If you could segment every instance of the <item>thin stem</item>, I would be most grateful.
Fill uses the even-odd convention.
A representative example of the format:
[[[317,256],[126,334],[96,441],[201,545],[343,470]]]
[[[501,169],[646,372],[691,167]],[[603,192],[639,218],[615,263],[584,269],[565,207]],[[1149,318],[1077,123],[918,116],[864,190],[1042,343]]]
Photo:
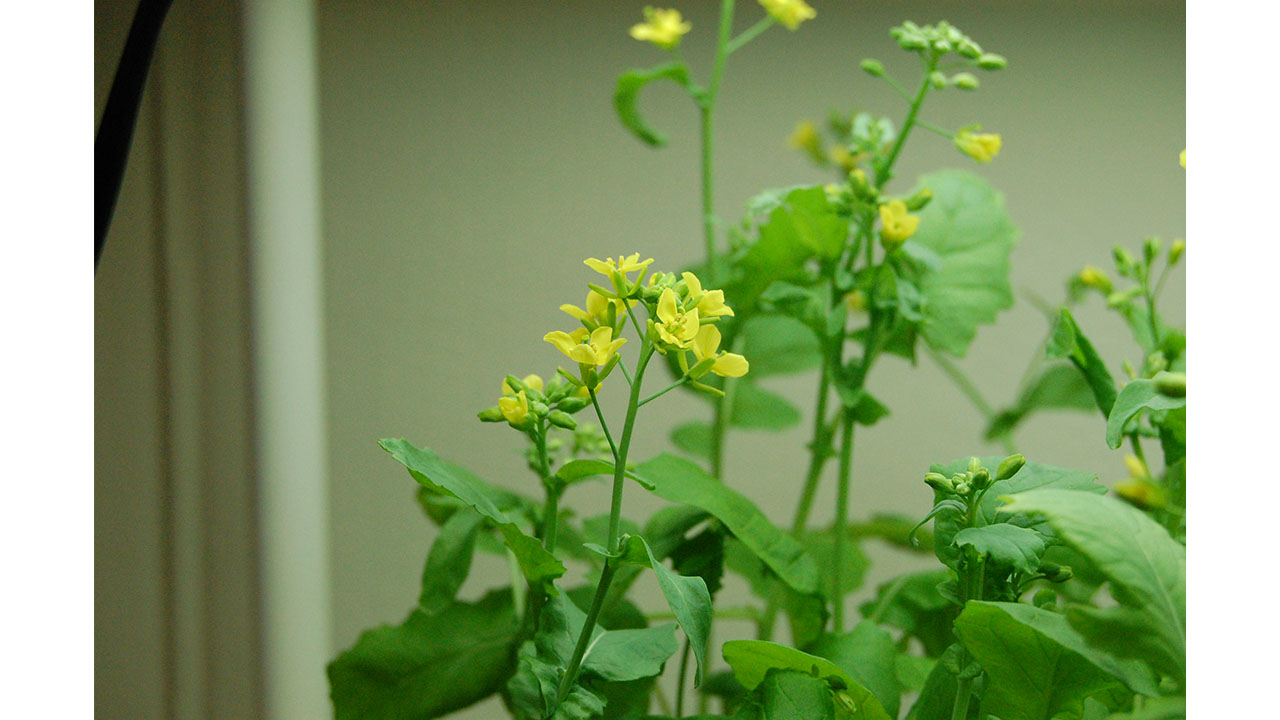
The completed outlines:
[[[996,413],[983,396],[981,392],[968,376],[954,363],[941,352],[926,343],[925,348],[931,359],[935,362],[970,401],[989,424],[995,419]],[[1006,455],[1013,455],[1016,451],[1008,435],[1003,435],[1000,439]]]
[[[546,491],[543,522],[540,534],[544,548],[550,553],[554,553],[558,532],[558,504],[563,489],[559,482],[553,479],[546,447],[546,435],[547,429],[544,424],[535,435],[535,444],[538,454],[540,475]]]
[[[910,103],[912,101],[912,97],[905,88],[887,73],[881,76],[901,97]]]
[[[667,716],[671,716],[674,712],[670,703],[658,684],[654,683],[652,690],[653,697],[656,697],[661,713]]]
[[[690,657],[691,644],[686,636],[683,645],[677,679],[677,685],[675,705],[675,718],[684,718],[684,712],[683,711],[689,655]]]
[[[579,670],[587,647],[590,643],[592,633],[595,627],[609,587],[617,567],[611,562],[606,562],[591,605],[568,668],[558,688],[556,702],[557,707],[568,696]]]
[[[907,581],[911,577],[908,575],[902,575],[892,584],[886,592],[884,597],[876,607],[869,619],[874,624],[881,621],[885,613],[897,596],[905,586]]]
[[[720,22],[716,52],[712,73],[707,91],[699,100],[701,115],[701,191],[704,237],[709,285],[715,287],[718,281],[713,189],[714,185],[713,152],[713,112],[726,64],[729,39],[732,27],[734,0],[722,0]]]
[[[762,33],[774,24],[774,18],[770,15],[766,15],[765,17],[730,41],[726,44],[725,54],[729,55],[736,51]]]
[[[618,461],[618,449],[612,437],[597,398],[594,388],[588,387],[588,392],[603,432],[610,446],[615,463]]]
[[[928,76],[936,68],[937,58],[930,58],[920,85],[908,111],[901,130],[889,154],[876,167],[876,179],[877,187],[882,187],[891,176],[891,169],[903,147],[908,136],[914,124],[921,106],[930,86]]]
[[[641,407],[651,401],[654,400],[672,390],[685,384],[690,381],[689,376],[685,375],[680,379],[658,392],[642,400],[638,403],[638,407]]]
[[[930,131],[949,139],[954,138],[955,133],[922,120],[917,119],[915,122],[916,125],[922,128]]]
[[[845,530],[847,522],[855,423],[852,414],[846,411],[842,415],[842,432],[834,527],[834,543],[833,554],[835,559],[830,570],[833,580],[833,624],[834,632],[839,633],[844,631],[844,603],[842,589],[842,562],[845,540]]]
[[[830,364],[824,362],[822,366],[814,419],[813,435],[810,445],[811,453],[810,462],[800,501],[797,506],[792,525],[792,534],[797,535],[804,530],[812,507],[822,470],[826,462],[833,454],[830,447],[830,435],[826,425],[826,409],[830,392],[831,378]]]

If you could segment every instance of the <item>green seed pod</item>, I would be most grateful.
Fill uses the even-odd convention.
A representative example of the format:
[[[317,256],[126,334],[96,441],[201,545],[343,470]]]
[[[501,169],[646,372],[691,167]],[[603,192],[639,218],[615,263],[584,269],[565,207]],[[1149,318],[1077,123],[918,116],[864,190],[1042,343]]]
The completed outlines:
[[[559,410],[549,412],[548,420],[553,424],[559,427],[570,430],[576,430],[577,426],[576,422],[571,416],[564,412]]]
[[[1025,464],[1026,460],[1024,456],[1020,454],[1015,454],[1005,458],[998,467],[997,476],[997,480],[1006,480],[1011,478],[1019,472]]]
[[[948,83],[946,76],[940,72],[934,71],[928,77],[929,81],[934,88],[940,90],[945,88]]]
[[[574,414],[589,406],[591,402],[589,397],[584,398],[575,395],[561,399],[556,405],[557,409],[565,413]]]
[[[483,422],[502,422],[506,420],[498,406],[493,406],[480,411],[476,416]]]
[[[1008,65],[1006,58],[998,54],[992,53],[983,53],[977,60],[979,67],[985,70],[999,70],[1004,68]]]
[[[927,206],[933,197],[932,190],[925,188],[919,191],[905,201],[908,210],[915,212],[922,209]]]
[[[1182,372],[1171,372],[1163,371],[1156,374],[1153,379],[1156,390],[1161,394],[1167,397],[1176,398],[1181,398],[1186,396],[1186,375]]]
[[[964,90],[976,90],[979,86],[979,82],[977,77],[970,73],[964,72],[955,74],[951,77],[950,82],[959,89]]]
[[[868,58],[861,61],[860,66],[863,71],[874,77],[883,77],[884,73],[884,69],[882,64],[877,60]]]
[[[951,493],[954,492],[954,486],[952,482],[944,476],[938,473],[927,473],[923,481],[931,487],[941,492]]]

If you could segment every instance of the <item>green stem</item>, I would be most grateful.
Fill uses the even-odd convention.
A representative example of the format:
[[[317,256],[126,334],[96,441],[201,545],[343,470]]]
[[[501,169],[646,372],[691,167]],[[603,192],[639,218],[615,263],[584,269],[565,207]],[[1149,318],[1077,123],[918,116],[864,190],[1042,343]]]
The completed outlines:
[[[550,469],[550,463],[547,452],[546,443],[546,435],[547,429],[544,424],[534,436],[539,462],[539,470],[546,493],[546,500],[544,506],[543,524],[540,533],[544,548],[550,553],[554,553],[558,532],[558,504],[563,489],[559,482],[553,478]]]
[[[810,462],[800,501],[797,506],[792,525],[792,535],[798,535],[803,531],[807,523],[823,468],[827,460],[833,455],[830,445],[830,438],[826,423],[828,397],[830,393],[831,377],[830,365],[824,362],[822,366],[817,398],[812,440],[809,446],[811,450]]]
[[[903,575],[896,579],[886,592],[884,597],[876,607],[869,619],[873,624],[881,621],[885,613],[897,596],[905,586],[910,575]]]
[[[602,571],[601,576],[583,627],[583,631],[580,635],[568,668],[558,687],[556,702],[557,707],[567,697],[575,681],[588,645],[595,627],[610,584],[617,568],[612,562],[607,561]]]
[[[714,287],[718,284],[718,262],[715,239],[713,150],[714,110],[728,55],[728,46],[733,17],[734,0],[722,0],[719,31],[715,58],[708,88],[698,101],[701,114],[701,192],[704,238],[709,286]]]
[[[728,42],[724,54],[729,55],[736,51],[762,33],[774,24],[775,20],[770,14],[766,16],[742,33]]]
[[[650,396],[639,402],[638,407],[641,407],[649,402],[658,398],[670,391],[689,382],[691,378],[686,375],[662,390]]]
[[[610,433],[601,408],[598,401],[594,388],[588,387],[588,392],[598,419],[600,423],[602,431],[606,438],[610,446],[615,463],[618,461],[618,449]]]
[[[655,682],[652,688],[652,694],[657,700],[660,710],[663,715],[670,716],[673,714],[673,708],[659,685]]]
[[[914,122],[917,126],[949,139],[953,139],[956,133],[918,119]]]
[[[930,86],[929,81],[929,74],[936,68],[937,58],[930,58],[918,89],[912,101],[901,130],[889,153],[877,166],[875,170],[877,188],[882,188],[891,176],[891,169],[903,147],[909,135]]]
[[[833,631],[841,634],[844,630],[844,605],[842,589],[842,561],[844,550],[850,486],[855,423],[851,413],[847,411],[843,413],[843,420],[834,526],[834,545],[833,552],[834,560],[830,569],[833,580]]]
[[[687,637],[684,641],[679,667],[677,685],[675,705],[675,718],[684,718],[684,702],[686,682],[691,645]]]

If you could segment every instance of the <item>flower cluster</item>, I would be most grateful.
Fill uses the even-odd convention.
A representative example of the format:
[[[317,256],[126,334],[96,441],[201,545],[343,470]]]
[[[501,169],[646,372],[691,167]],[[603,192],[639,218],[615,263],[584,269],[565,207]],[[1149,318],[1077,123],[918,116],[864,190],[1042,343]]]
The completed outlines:
[[[572,384],[559,377],[553,377],[548,383],[534,373],[521,378],[509,375],[503,380],[498,404],[480,412],[477,417],[485,422],[506,422],[514,428],[529,433],[543,433],[545,428],[544,422],[570,430],[577,429],[577,423],[571,416],[589,405],[589,400]]]
[[[760,0],[760,3],[774,20],[791,30],[795,30],[802,22],[816,17],[816,11],[803,0]]]
[[[645,22],[633,26],[630,30],[630,36],[637,40],[649,42],[662,49],[671,50],[678,46],[682,36],[692,30],[692,25],[684,21],[680,12],[673,9],[658,9],[651,7],[645,7],[643,11],[645,18]]]

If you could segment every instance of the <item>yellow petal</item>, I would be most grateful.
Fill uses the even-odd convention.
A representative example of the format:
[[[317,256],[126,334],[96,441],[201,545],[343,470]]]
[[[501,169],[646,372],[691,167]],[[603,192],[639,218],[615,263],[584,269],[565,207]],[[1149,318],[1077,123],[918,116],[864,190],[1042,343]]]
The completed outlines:
[[[609,299],[593,290],[588,292],[586,300],[586,313],[594,318],[603,318],[609,302]]]
[[[749,364],[745,357],[741,355],[733,353],[726,353],[718,358],[711,369],[712,372],[723,377],[741,377],[747,373],[749,369]]]
[[[552,344],[565,354],[571,356],[571,351],[580,343],[573,336],[562,331],[554,331],[544,335],[544,340]]]
[[[682,277],[685,281],[688,288],[690,297],[694,297],[703,294],[702,287],[698,278],[693,273],[685,271],[687,272],[682,272]]]
[[[657,313],[660,320],[664,323],[670,323],[674,321],[678,310],[675,295],[671,288],[665,288],[660,296],[657,308]]]
[[[706,317],[711,317],[734,316],[734,311],[724,303],[724,295],[723,290],[712,290],[707,292],[697,308],[702,315]]]
[[[522,380],[526,386],[541,392],[543,391],[544,387],[543,379],[537,374],[529,374]]]
[[[558,308],[562,311],[579,320],[587,320],[591,317],[591,313],[571,304],[563,304]]]
[[[710,357],[714,357],[722,338],[720,331],[713,325],[702,326],[693,340],[692,349],[696,358],[700,361]]]
[[[591,346],[583,344],[573,346],[572,350],[566,353],[570,359],[574,360],[580,363],[595,364],[595,354]]]
[[[612,260],[607,261],[602,261],[595,258],[589,258],[583,261],[587,266],[596,271],[607,276],[612,276],[613,264]]]

